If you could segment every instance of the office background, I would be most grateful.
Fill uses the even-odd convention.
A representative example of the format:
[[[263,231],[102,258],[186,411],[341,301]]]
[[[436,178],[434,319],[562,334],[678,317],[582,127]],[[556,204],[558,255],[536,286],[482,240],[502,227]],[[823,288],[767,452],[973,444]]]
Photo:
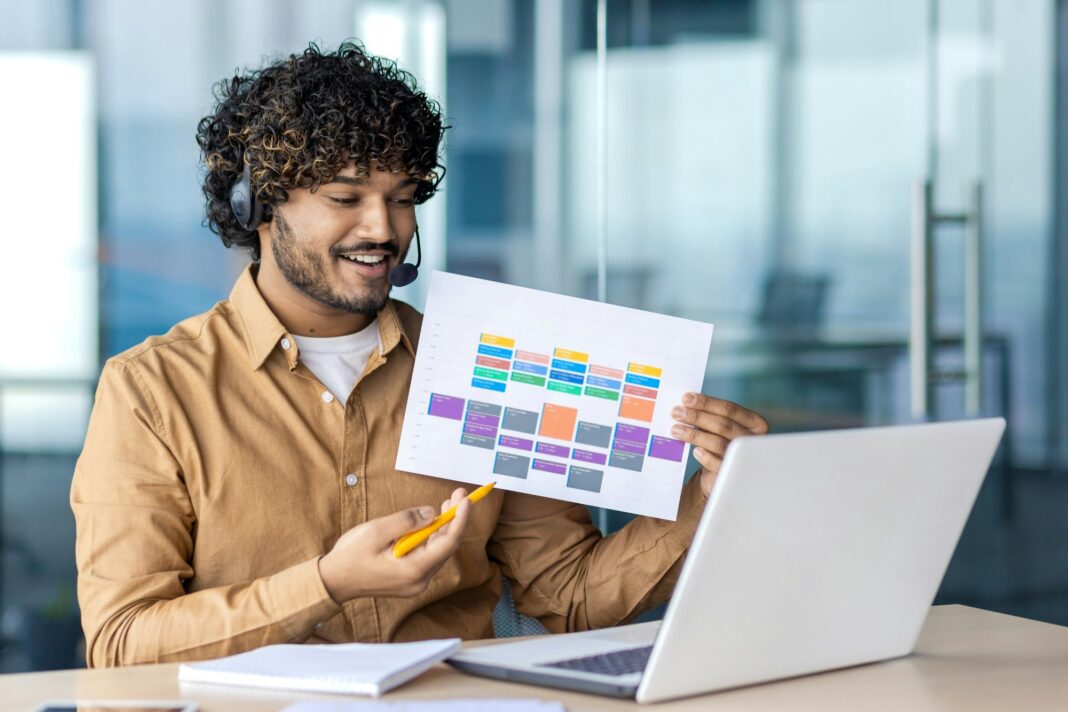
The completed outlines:
[[[954,418],[977,412],[1008,417],[1010,427],[938,598],[1068,624],[1068,382],[1064,377],[1068,292],[1060,278],[1066,265],[1066,10],[1064,0],[116,0],[0,0],[0,87],[6,170],[0,172],[0,294],[6,342],[0,357],[0,672],[78,665],[70,481],[102,361],[225,297],[245,261],[204,228],[194,127],[212,105],[211,85],[236,69],[299,50],[315,39],[328,49],[351,35],[412,70],[449,116],[444,190],[420,214],[428,264],[451,271],[592,298],[716,323],[705,390],[762,411],[779,432]],[[915,350],[911,245],[926,225],[933,247],[933,357],[925,374],[910,370],[910,343]],[[968,238],[981,233],[979,290],[969,293]],[[979,345],[979,368],[966,358],[965,332]],[[611,530],[626,517],[598,512],[598,521]],[[419,306],[424,288],[419,281],[403,295]],[[931,401],[916,411],[916,381]],[[926,216],[918,187],[930,184]]]

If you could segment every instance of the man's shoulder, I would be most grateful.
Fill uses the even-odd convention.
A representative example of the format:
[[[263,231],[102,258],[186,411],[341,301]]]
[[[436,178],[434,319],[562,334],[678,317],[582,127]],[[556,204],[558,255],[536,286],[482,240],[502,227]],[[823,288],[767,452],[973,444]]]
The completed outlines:
[[[186,318],[175,325],[164,334],[151,336],[140,343],[108,359],[107,365],[125,367],[135,364],[142,370],[154,370],[165,366],[169,361],[178,360],[184,361],[216,358],[220,349],[243,340],[237,321],[238,316],[228,300],[224,300],[217,303],[210,309],[200,314]]]

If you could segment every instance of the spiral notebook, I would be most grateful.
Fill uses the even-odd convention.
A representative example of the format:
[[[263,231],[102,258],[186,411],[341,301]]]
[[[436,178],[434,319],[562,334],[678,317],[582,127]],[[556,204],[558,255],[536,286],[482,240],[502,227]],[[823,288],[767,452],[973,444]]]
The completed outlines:
[[[420,642],[387,644],[273,645],[236,655],[197,663],[181,665],[178,678],[182,682],[221,684],[301,691],[377,696],[415,677],[460,650],[461,640],[455,638]]]

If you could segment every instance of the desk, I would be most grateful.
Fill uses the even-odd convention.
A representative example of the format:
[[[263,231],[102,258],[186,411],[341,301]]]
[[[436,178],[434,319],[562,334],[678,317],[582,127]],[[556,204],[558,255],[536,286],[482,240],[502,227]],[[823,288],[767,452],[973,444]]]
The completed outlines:
[[[921,633],[916,652],[911,657],[646,707],[631,702],[469,677],[442,665],[384,697],[388,700],[457,697],[536,697],[563,701],[570,712],[646,709],[668,712],[683,710],[876,710],[1033,710],[1064,709],[1068,702],[1068,628],[959,606],[934,606]],[[176,663],[117,669],[61,671],[0,676],[0,710],[29,710],[45,698],[172,698],[182,696],[198,700],[204,712],[256,712],[279,709],[299,698],[293,694],[217,686],[186,687],[179,693]],[[321,698],[337,701],[346,698],[302,695],[299,699]]]

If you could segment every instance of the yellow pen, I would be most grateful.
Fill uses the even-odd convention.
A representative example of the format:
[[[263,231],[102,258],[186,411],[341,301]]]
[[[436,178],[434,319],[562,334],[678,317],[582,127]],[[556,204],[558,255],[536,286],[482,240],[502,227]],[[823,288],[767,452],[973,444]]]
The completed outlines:
[[[456,513],[456,505],[439,515],[429,524],[425,527],[405,534],[398,539],[393,549],[395,558],[401,558],[424,542],[435,532],[453,520]],[[481,500],[492,490],[496,483],[491,482],[478,488],[469,494],[467,498],[473,504]]]

